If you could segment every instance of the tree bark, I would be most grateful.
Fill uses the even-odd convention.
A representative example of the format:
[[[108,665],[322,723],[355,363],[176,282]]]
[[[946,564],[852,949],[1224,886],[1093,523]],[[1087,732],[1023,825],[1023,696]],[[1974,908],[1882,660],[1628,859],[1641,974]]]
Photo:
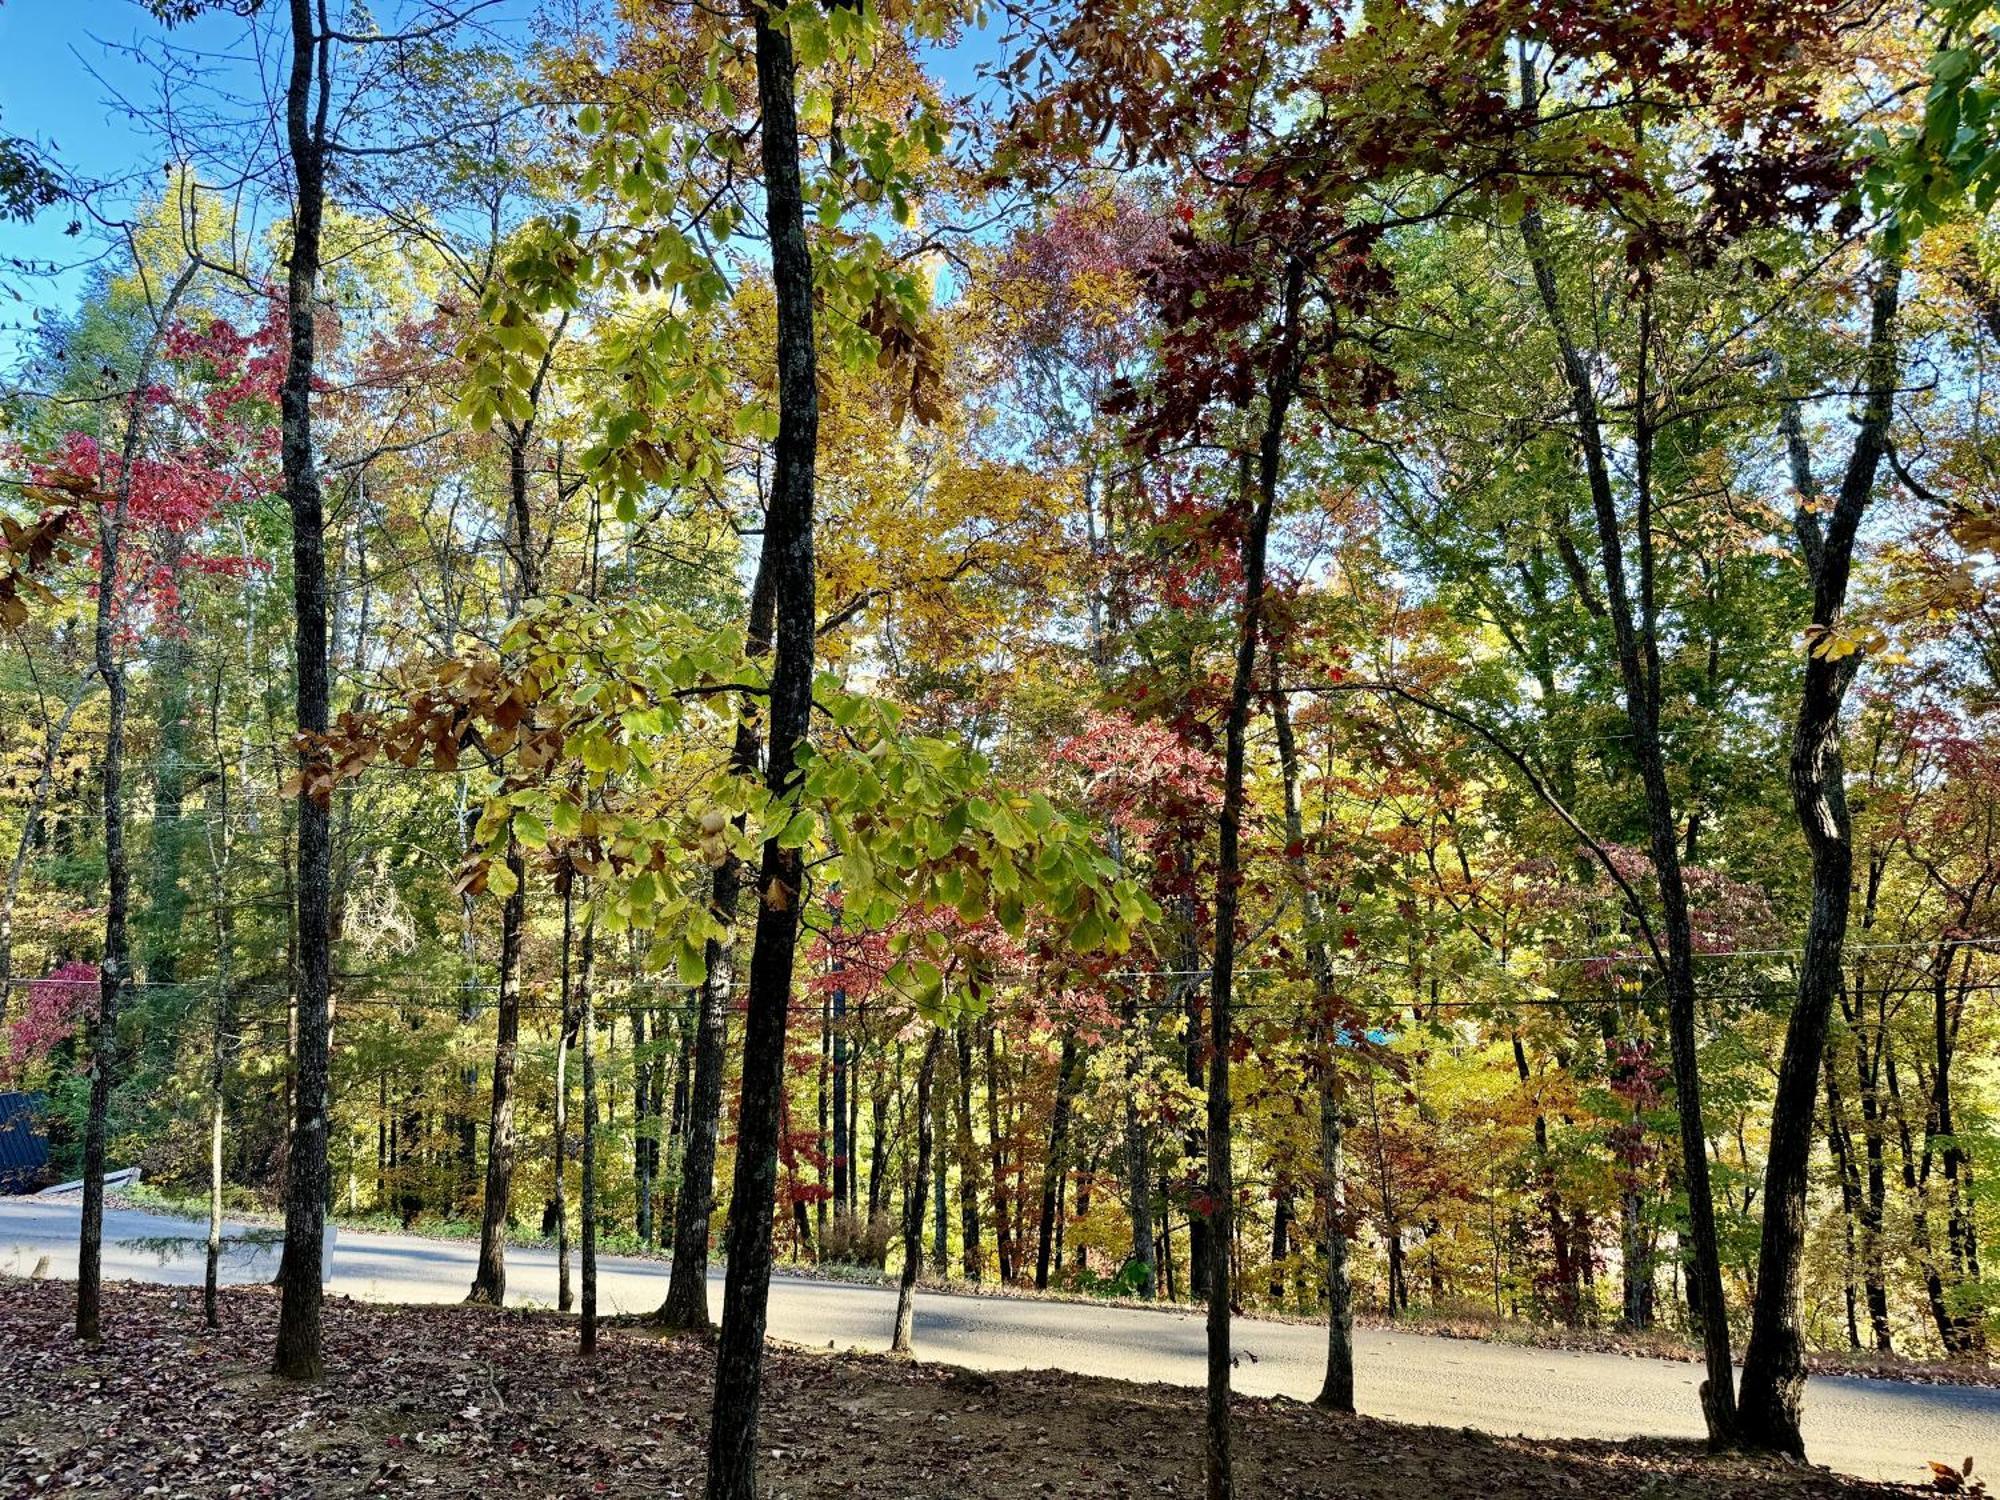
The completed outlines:
[[[776,623],[770,691],[767,785],[774,797],[790,797],[798,781],[796,752],[808,737],[816,630],[813,518],[818,415],[812,257],[806,235],[792,45],[788,33],[771,25],[769,12],[752,5],[767,222],[777,317],[778,431],[764,542],[771,574]],[[723,1322],[717,1357],[707,1485],[708,1500],[755,1500],[756,1438],[769,1281],[786,1037],[804,881],[803,858],[771,837],[763,846],[757,889],[759,903],[750,967],[735,1175],[731,1201]]]
[[[504,862],[516,885],[503,902],[499,988],[496,1012],[496,1041],[491,1081],[488,1147],[482,1208],[480,1254],[467,1302],[498,1307],[504,1303],[506,1277],[505,1253],[515,1155],[514,1086],[518,1047],[522,953],[525,918],[527,875],[525,857],[519,845],[510,839]]]
[[[706,972],[699,993],[687,1135],[675,1217],[669,1290],[655,1320],[663,1326],[691,1332],[711,1328],[707,1283],[710,1225],[714,1209],[714,1170],[724,1083],[727,1008],[736,973],[734,944],[710,938],[705,945]],[[769,652],[775,611],[773,554],[768,530],[754,582],[746,639],[747,652],[760,656]],[[747,871],[733,858],[715,871],[711,885],[712,914],[733,928]],[[738,775],[754,775],[761,749],[751,705],[745,704],[737,722],[731,765]]]
[[[972,1114],[972,1088],[973,1056],[969,1021],[961,1015],[956,1026],[957,1100],[956,1137],[959,1160],[959,1195],[962,1269],[967,1280],[977,1285],[983,1279],[984,1259],[979,1210],[978,1161]]]
[[[1078,1060],[1077,1039],[1073,1029],[1066,1029],[1062,1040],[1047,1154],[1044,1167],[1038,1234],[1035,1286],[1039,1291],[1047,1288],[1051,1272],[1052,1244],[1063,1184],[1069,1161],[1069,1136]]]
[[[558,1311],[570,1312],[574,1299],[571,1275],[571,1249],[567,1189],[568,1084],[567,1067],[569,1052],[576,1042],[578,1025],[572,966],[574,934],[574,871],[565,869],[562,878],[562,923],[560,965],[560,1012],[553,1085],[553,1199],[555,1208],[558,1268]]]
[[[1272,650],[1272,708],[1283,790],[1289,863],[1299,889],[1303,910],[1307,966],[1314,983],[1314,1012],[1307,1032],[1316,1054],[1320,1135],[1319,1151],[1322,1257],[1328,1308],[1328,1354],[1326,1372],[1314,1404],[1346,1413],[1355,1411],[1352,1306],[1342,1155],[1344,1124],[1337,1054],[1339,1031],[1331,954],[1326,942],[1323,903],[1305,862],[1305,835],[1300,790],[1300,763],[1276,650]]]
[[[1234,673],[1227,712],[1214,910],[1214,952],[1209,1001],[1207,1132],[1209,1257],[1207,1295],[1207,1392],[1205,1434],[1205,1487],[1208,1500],[1230,1500],[1234,1493],[1230,1428],[1232,1258],[1234,1211],[1230,1070],[1233,1039],[1233,987],[1242,866],[1240,841],[1245,802],[1247,730],[1255,688],[1257,653],[1262,639],[1267,541],[1278,488],[1286,418],[1296,387],[1305,266],[1293,257],[1285,270],[1280,353],[1266,386],[1267,407],[1258,454],[1255,499],[1248,513],[1242,551],[1244,586]]]
[[[914,1295],[922,1258],[922,1237],[935,1137],[932,1109],[933,1086],[944,1034],[941,1027],[932,1027],[918,1074],[916,1107],[917,1121],[917,1156],[913,1185],[907,1202],[903,1228],[903,1256],[890,1352],[911,1354],[913,1346]]]
[[[1138,995],[1128,995],[1121,1015],[1133,1056],[1127,1074],[1123,1116],[1124,1136],[1123,1145],[1128,1213],[1132,1227],[1132,1263],[1138,1270],[1140,1296],[1151,1301],[1157,1294],[1157,1268],[1152,1208],[1151,1155],[1149,1131],[1139,1109],[1137,1084],[1141,1065]]]
[[[144,435],[144,395],[165,329],[196,271],[192,262],[182,270],[161,304],[134,373],[115,492],[107,506],[100,496],[98,514],[99,570],[95,595],[94,664],[108,694],[108,719],[102,767],[102,791],[107,883],[103,955],[99,967],[98,1009],[90,1027],[88,1108],[85,1133],[76,1315],[78,1337],[94,1343],[100,1336],[101,1266],[104,1177],[110,1095],[119,1067],[118,1025],[121,1000],[131,980],[128,946],[129,870],[124,840],[123,761],[127,695],[124,665],[116,647],[118,575],[121,543],[130,506],[132,475]]]
[[[996,1258],[999,1280],[1004,1286],[1015,1279],[1005,1182],[1006,1152],[1000,1114],[1001,1079],[997,1043],[997,1024],[989,1014],[984,1037],[987,1080],[987,1111],[993,1211],[996,1240]]]
[[[577,983],[578,1031],[581,1056],[583,1117],[582,1121],[580,1207],[581,1266],[580,1345],[583,1355],[594,1355],[597,1343],[598,1119],[593,982],[594,922],[587,916],[581,942],[581,964]]]
[[[1610,619],[1633,753],[1644,793],[1649,849],[1657,880],[1666,947],[1659,957],[1667,998],[1671,1057],[1694,1263],[1689,1269],[1690,1301],[1699,1300],[1706,1371],[1701,1397],[1710,1447],[1727,1448],[1736,1442],[1737,1418],[1730,1336],[1722,1289],[1720,1246],[1714,1216],[1698,1063],[1693,937],[1682,865],[1679,830],[1659,727],[1660,680],[1651,595],[1652,530],[1650,484],[1642,478],[1637,525],[1643,624],[1635,623],[1620,508],[1614,492],[1593,376],[1569,329],[1540,215],[1532,208],[1521,220],[1521,231],[1549,328],[1557,342],[1598,535],[1606,609]],[[1534,109],[1537,86],[1526,54],[1521,65],[1525,100]],[[1638,408],[1639,448],[1650,454],[1649,415],[1642,400]]]
[[[313,0],[290,0],[291,55],[286,94],[286,130],[295,188],[291,251],[287,277],[288,347],[281,393],[281,465],[292,530],[297,731],[303,736],[325,736],[330,700],[323,500],[312,447],[311,402],[316,363],[314,305],[320,265],[330,64],[328,39],[315,29]],[[281,1377],[311,1381],[321,1374],[322,1249],[328,1182],[331,938],[330,769],[324,744],[306,739],[298,756],[301,783],[297,801],[296,910],[298,1042],[292,1130],[286,1165],[286,1229],[274,1370]]]
[[[228,1073],[234,1050],[233,959],[234,921],[228,888],[230,836],[229,768],[221,746],[218,723],[221,680],[219,667],[211,716],[212,741],[216,754],[216,826],[210,835],[215,909],[215,1016],[210,1064],[210,1198],[204,1281],[204,1322],[211,1329],[219,1328],[217,1297],[223,1226],[224,1155]]]
[[[1795,524],[1813,583],[1812,628],[1789,765],[1790,791],[1812,860],[1812,899],[1796,1001],[1781,1058],[1764,1177],[1764,1216],[1750,1338],[1745,1354],[1740,1413],[1742,1439],[1749,1448],[1805,1456],[1798,1418],[1805,1380],[1805,1353],[1799,1306],[1814,1113],[1828,1028],[1841,981],[1853,872],[1853,847],[1841,749],[1840,711],[1859,662],[1859,653],[1837,656],[1825,650],[1842,621],[1858,528],[1872,497],[1876,472],[1887,446],[1898,367],[1895,333],[1902,270],[1899,256],[1884,263],[1872,299],[1867,365],[1867,405],[1824,533],[1803,489]],[[1804,446],[1793,407],[1788,438],[1796,449]]]

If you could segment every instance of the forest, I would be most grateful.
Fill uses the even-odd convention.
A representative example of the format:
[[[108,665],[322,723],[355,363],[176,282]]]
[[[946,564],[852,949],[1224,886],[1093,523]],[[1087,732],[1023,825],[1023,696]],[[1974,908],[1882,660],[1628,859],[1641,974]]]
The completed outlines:
[[[1709,1448],[1800,1457],[1807,1369],[1904,1370],[1989,1383],[2000,1298],[2000,435],[1987,425],[2000,348],[2000,14],[1982,0],[1013,0],[157,1],[36,22],[91,59],[120,27],[117,99],[152,154],[86,171],[28,109],[0,102],[0,1091],[28,1096],[52,1181],[82,1179],[77,1281],[57,1336],[117,1344],[103,1259],[106,1171],[142,1170],[121,1198],[209,1223],[201,1319],[227,1312],[224,1219],[283,1220],[265,1366],[291,1382],[357,1378],[329,1327],[325,1225],[476,1241],[467,1302],[510,1308],[509,1252],[555,1249],[564,1347],[600,1337],[598,1256],[671,1256],[655,1327],[713,1339],[714,1389],[698,1414],[710,1500],[764,1494],[759,1417],[773,1274],[893,1285],[895,1349],[922,1347],[918,1286],[1200,1309],[1208,1393],[1184,1458],[1210,1500],[1250,1493],[1231,1419],[1234,1324],[1285,1316],[1324,1330],[1323,1409],[1355,1410],[1357,1322],[1692,1359]]]

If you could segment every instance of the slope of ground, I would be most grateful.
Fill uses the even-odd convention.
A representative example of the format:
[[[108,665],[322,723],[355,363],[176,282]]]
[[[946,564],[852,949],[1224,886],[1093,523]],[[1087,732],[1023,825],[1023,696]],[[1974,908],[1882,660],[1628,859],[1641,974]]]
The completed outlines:
[[[122,1283],[107,1288],[104,1344],[87,1349],[68,1330],[72,1288],[59,1282],[0,1281],[0,1495],[347,1497],[378,1494],[684,1497],[700,1494],[712,1369],[705,1343],[609,1328],[595,1361],[576,1353],[574,1322],[549,1315],[329,1302],[327,1381],[316,1387],[291,1386],[266,1374],[277,1300],[265,1289],[226,1290],[220,1334],[202,1330],[198,1293]],[[1199,1393],[1053,1373],[978,1374],[875,1356],[776,1348],[769,1359],[761,1442],[766,1490],[776,1497],[894,1496],[920,1500],[1016,1500],[1045,1496],[1199,1495]],[[1924,1493],[1794,1466],[1705,1457],[1689,1444],[1538,1441],[1331,1416],[1283,1399],[1239,1402],[1240,1490],[1249,1496],[1393,1500],[1463,1493],[1510,1500],[1644,1494],[1654,1500],[1876,1500]]]

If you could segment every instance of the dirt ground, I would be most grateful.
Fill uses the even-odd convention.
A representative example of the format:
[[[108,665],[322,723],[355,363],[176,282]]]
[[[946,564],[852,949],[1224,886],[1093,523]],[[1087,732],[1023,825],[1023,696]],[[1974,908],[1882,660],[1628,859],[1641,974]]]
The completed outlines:
[[[278,1302],[262,1288],[225,1291],[219,1335],[202,1330],[198,1291],[120,1283],[106,1288],[103,1345],[79,1346],[69,1329],[73,1288],[60,1282],[0,1281],[0,1495],[186,1496],[699,1497],[713,1362],[704,1342],[607,1327],[594,1362],[577,1354],[574,1322],[552,1315],[329,1302],[326,1381],[315,1387],[290,1386],[266,1373]],[[914,1500],[1018,1500],[1048,1496],[1199,1496],[1201,1393],[1043,1372],[991,1376],[895,1359],[773,1346],[766,1368],[761,1478],[772,1498],[864,1496]],[[1630,1496],[1658,1500],[1856,1500],[1933,1493],[1854,1480],[1812,1468],[1709,1458],[1686,1444],[1535,1441],[1329,1415],[1291,1401],[1241,1400],[1237,1407],[1238,1493],[1246,1497],[1406,1500],[1444,1496],[1531,1500]]]

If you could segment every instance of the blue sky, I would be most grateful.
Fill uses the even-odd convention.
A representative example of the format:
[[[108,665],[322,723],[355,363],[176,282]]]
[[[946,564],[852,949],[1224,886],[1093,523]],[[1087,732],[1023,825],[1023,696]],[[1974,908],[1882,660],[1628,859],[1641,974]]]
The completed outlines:
[[[147,120],[159,90],[157,75],[135,51],[143,43],[156,43],[166,34],[135,0],[0,0],[0,128],[39,143],[68,171],[87,180],[103,180],[150,171],[161,149]],[[53,277],[23,277],[9,268],[0,287],[21,297],[0,309],[0,348],[14,348],[35,304],[63,310],[73,304],[87,274],[82,265],[95,248],[89,239],[68,236],[64,229],[79,216],[74,206],[58,204],[30,224],[0,223],[0,258],[56,265]],[[220,54],[243,35],[244,22],[228,15],[207,18],[173,32],[174,44]],[[229,72],[247,67],[218,57],[218,66]]]
[[[0,128],[47,147],[66,170],[85,180],[131,179],[125,197],[154,183],[162,146],[151,121],[161,87],[157,71],[141,52],[168,43],[179,53],[200,55],[213,83],[254,93],[256,69],[244,49],[246,22],[226,13],[210,15],[168,33],[136,0],[0,0]],[[98,245],[64,232],[79,213],[71,205],[57,205],[30,224],[0,224],[0,367],[19,349],[37,307],[64,312],[74,305],[88,275],[86,263]],[[997,55],[996,27],[970,33],[957,47],[934,55],[939,73],[951,89],[975,88],[975,67]],[[489,14],[506,26],[535,11],[534,0],[509,0]],[[51,275],[22,276],[13,267],[20,260],[56,267]],[[385,28],[393,24],[397,0],[385,0],[372,8]]]

